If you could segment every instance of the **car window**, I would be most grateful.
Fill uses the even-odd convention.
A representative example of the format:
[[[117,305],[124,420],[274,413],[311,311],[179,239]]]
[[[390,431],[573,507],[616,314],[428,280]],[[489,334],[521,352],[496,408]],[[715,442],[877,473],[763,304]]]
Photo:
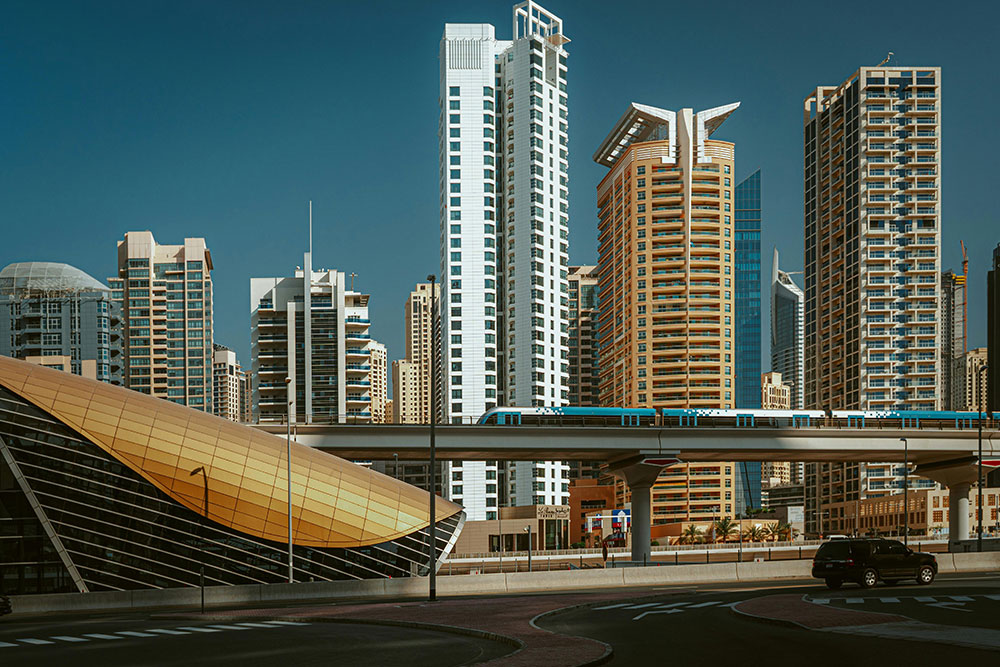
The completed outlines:
[[[889,541],[886,543],[887,547],[887,553],[895,555],[905,555],[907,550],[905,546],[901,542],[895,541]]]
[[[836,560],[845,560],[850,558],[850,544],[846,541],[833,541],[822,544],[816,554],[818,558]]]

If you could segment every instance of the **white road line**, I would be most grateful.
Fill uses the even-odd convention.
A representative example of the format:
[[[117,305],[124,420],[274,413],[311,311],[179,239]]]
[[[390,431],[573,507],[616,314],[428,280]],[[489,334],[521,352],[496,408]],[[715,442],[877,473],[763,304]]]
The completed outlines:
[[[1000,594],[988,594],[983,596],[989,599],[996,600],[1000,600]]]
[[[897,598],[893,597],[886,597],[882,598],[879,598],[881,602],[886,603],[898,603],[901,601]]]
[[[171,635],[180,635],[191,634],[188,632],[181,631],[169,629],[149,629],[148,631],[152,633]]]
[[[242,626],[249,628],[272,628],[275,626],[267,625],[262,623],[256,622],[244,622],[236,624]]]
[[[913,599],[918,602],[933,603],[937,601],[934,597],[924,596],[918,596]]]
[[[653,602],[655,603],[650,603],[634,605],[627,607],[627,609],[632,610],[658,606],[660,603]]]
[[[832,601],[831,600],[830,598],[820,598],[816,599],[812,599],[808,601],[818,604],[828,604]]]
[[[194,632],[211,633],[222,631],[218,628],[202,627],[196,627],[182,626],[176,629]]]
[[[264,623],[276,625],[287,626],[306,626],[310,623],[275,620],[276,621],[265,621]]]
[[[36,645],[53,644],[54,642],[46,640],[37,639],[29,638],[24,639],[17,639],[16,641],[32,645]]]
[[[958,595],[959,596],[950,596],[950,600],[961,602],[971,602],[975,600],[971,597]]]
[[[120,631],[116,633],[118,634],[133,637],[145,638],[157,636],[157,635],[150,633],[146,632],[130,631]]]
[[[711,601],[693,605],[690,606],[689,609],[702,608],[719,604],[723,601],[715,600],[717,601]]]
[[[865,602],[865,598],[846,598],[844,600],[846,604],[862,604]]]
[[[71,636],[54,636],[49,638],[51,639],[68,642],[86,642],[90,640]]]
[[[93,633],[91,634],[84,634],[81,636],[89,638],[107,640],[121,640],[125,638],[120,636],[115,635],[111,635],[98,633]]]
[[[12,647],[19,646],[16,644],[4,642],[0,642],[0,648]]]
[[[736,601],[726,604],[722,605],[721,604],[719,608],[732,608],[741,603],[743,601]]]
[[[594,608],[594,610],[606,610],[630,606],[633,603],[621,603],[619,604],[615,604]]]
[[[247,630],[252,629],[248,627],[244,627],[233,625],[224,625],[218,624],[220,625],[210,625],[206,627],[216,628],[224,630]]]
[[[640,614],[633,618],[633,621],[637,621],[649,615],[658,614],[666,614],[683,613],[683,610],[679,609],[669,609],[667,610],[652,610],[644,612]]]
[[[665,609],[683,606],[689,604],[689,602],[675,602],[677,603],[662,604],[658,607],[661,609]]]

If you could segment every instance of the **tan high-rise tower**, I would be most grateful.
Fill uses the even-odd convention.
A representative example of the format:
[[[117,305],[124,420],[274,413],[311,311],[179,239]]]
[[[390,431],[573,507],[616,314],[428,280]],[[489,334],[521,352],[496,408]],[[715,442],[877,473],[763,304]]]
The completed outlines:
[[[740,104],[736,103],[699,112],[684,108],[676,112],[632,103],[593,156],[596,162],[611,168],[597,189],[599,248],[598,269],[602,311],[599,336],[601,361],[600,396],[602,405],[615,407],[734,408],[734,272],[733,268],[734,144],[708,138]],[[653,487],[652,523],[679,523],[734,515],[736,503],[733,494],[733,463],[679,465],[665,469]]]
[[[393,389],[393,422],[427,424],[431,419],[430,385],[431,361],[430,357],[432,336],[431,283],[418,283],[404,304],[405,358],[392,363]],[[440,284],[434,283],[434,298],[440,297]]]

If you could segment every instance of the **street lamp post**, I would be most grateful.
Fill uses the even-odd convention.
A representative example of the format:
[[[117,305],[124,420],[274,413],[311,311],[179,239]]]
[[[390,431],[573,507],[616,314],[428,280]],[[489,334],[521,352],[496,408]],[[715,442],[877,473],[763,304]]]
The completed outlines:
[[[435,294],[435,275],[426,276],[431,285],[431,341],[430,398],[431,396],[429,457],[430,473],[430,488],[429,511],[430,516],[429,531],[429,601],[436,601],[436,484],[436,460],[435,437],[436,407],[436,357],[438,332],[436,328],[437,320],[437,306]]]
[[[522,529],[527,533],[528,570],[530,573],[532,570],[532,542],[531,537],[532,533],[530,524]]]
[[[207,473],[203,465],[192,470],[188,475],[191,476],[201,473],[203,477],[204,491],[204,505],[205,517],[207,520],[209,514],[208,493],[208,484]],[[201,613],[204,614],[205,610],[205,590],[204,581],[205,569],[204,564],[201,564],[199,581],[201,592]]]
[[[905,437],[900,439],[904,446],[904,480],[903,484],[904,496],[904,505],[903,509],[904,517],[904,545],[908,547],[909,521],[908,494],[908,441]]]
[[[983,419],[983,375],[988,369],[988,365],[984,364],[977,370],[977,387],[979,392],[978,411],[978,436],[977,481],[978,488],[977,497],[977,551],[982,553],[983,547],[982,541],[983,535],[983,516],[984,512],[983,499],[983,488],[984,484],[982,468],[982,441]]]
[[[286,438],[286,450],[288,505],[288,517],[287,521],[288,527],[288,583],[293,583],[293,560],[292,493],[291,454],[291,418],[293,402],[292,396],[288,394],[287,401]],[[291,382],[291,377],[285,377],[286,391],[290,388]]]

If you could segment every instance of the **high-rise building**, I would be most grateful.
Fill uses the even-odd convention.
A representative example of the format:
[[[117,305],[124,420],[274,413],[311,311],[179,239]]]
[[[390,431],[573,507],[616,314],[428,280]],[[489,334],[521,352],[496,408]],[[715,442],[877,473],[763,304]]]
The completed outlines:
[[[406,423],[425,424],[430,422],[431,414],[430,382],[431,376],[431,348],[433,319],[432,314],[432,283],[418,283],[404,304],[405,359],[392,362],[393,397],[393,423]],[[433,293],[435,297],[440,297],[440,285],[434,282]]]
[[[992,412],[1000,412],[1000,243],[993,251],[993,268],[988,272],[987,285],[987,326],[988,384],[987,391],[988,409]]]
[[[224,346],[216,344],[213,347],[213,411],[215,415],[237,422],[245,422],[250,420],[245,407],[249,401],[245,391],[248,385],[245,371],[241,368],[235,352]]]
[[[734,329],[733,192],[734,144],[708,138],[737,107],[738,103],[695,113],[689,108],[677,112],[631,103],[594,155],[594,160],[610,169],[597,188],[600,310],[599,327],[601,404],[612,407],[734,408]],[[737,508],[733,485],[734,463],[676,465],[665,470],[653,488],[653,523],[672,523],[735,515]],[[690,476],[699,482],[697,487],[689,487]]]
[[[387,353],[385,345],[373,340],[369,343],[371,372],[370,377],[370,394],[372,423],[382,424],[391,422],[391,415],[386,415],[387,387]]]
[[[942,364],[939,280],[941,228],[940,193],[940,67],[862,67],[838,86],[818,86],[804,101],[806,409],[933,410],[941,408],[943,393],[937,388]],[[889,492],[901,484],[902,466],[841,463],[806,465],[806,533],[828,533],[824,510],[834,504]]]
[[[282,422],[290,415],[294,423],[364,423],[372,420],[370,325],[368,310],[369,295],[347,288],[344,272],[324,269],[312,271],[310,256],[307,252],[304,267],[289,277],[250,278],[250,293],[254,420],[262,422]]]
[[[804,325],[804,294],[787,272],[780,270],[778,249],[774,248],[771,287],[771,362],[772,370],[781,374],[783,381],[790,386],[790,407],[799,410],[804,409],[805,366]]]
[[[422,405],[430,406],[429,392],[425,400],[421,401],[420,380],[423,371],[417,364],[406,359],[392,361],[392,383],[394,395],[392,417],[392,423],[403,424],[417,424],[429,422],[429,411],[427,415],[427,422],[422,420],[423,415],[420,409]]]
[[[150,231],[132,231],[118,245],[118,277],[109,278],[113,298],[120,303],[123,323],[124,383],[131,389],[211,413],[212,407],[213,329],[212,258],[203,238],[186,238],[183,245],[159,245]]]
[[[7,265],[0,273],[0,354],[49,366],[55,366],[78,375],[118,385],[122,384],[121,325],[119,304],[113,300],[110,289],[82,271],[66,264],[42,262],[26,262]]]
[[[791,387],[787,384],[783,382],[781,373],[769,372],[761,374],[760,381],[760,396],[761,408],[767,410],[788,410],[791,406]]]
[[[949,271],[941,273],[941,339],[940,386],[942,394],[942,409],[955,410],[961,399],[963,378],[956,374],[961,359],[967,351],[967,338],[966,311],[967,305],[966,276]]]
[[[569,282],[569,406],[599,406],[599,354],[596,337],[596,331],[598,308],[598,275],[596,266],[570,267]]]
[[[734,228],[735,317],[736,327],[735,349],[735,402],[737,408],[760,408],[761,345],[761,255],[760,248],[761,226],[761,176],[759,168],[734,188]]]
[[[957,360],[955,366],[955,394],[952,410],[976,412],[982,409],[987,410],[989,405],[988,372],[982,370],[987,364],[988,352],[987,348],[982,347],[970,350]]]
[[[530,0],[513,7],[513,40],[497,40],[492,24],[446,24],[440,48],[441,286],[443,412],[450,423],[470,422],[501,401],[516,406],[562,406],[568,401],[568,170],[567,43],[561,19]],[[463,477],[461,484],[453,484],[451,499],[464,504],[472,521],[496,517],[497,497],[489,492],[498,470],[482,462],[454,462],[451,476]],[[541,466],[515,463],[520,478],[516,498],[526,497],[527,489],[546,488],[530,496],[542,504],[567,504],[569,493],[560,491],[565,463],[547,462]]]

